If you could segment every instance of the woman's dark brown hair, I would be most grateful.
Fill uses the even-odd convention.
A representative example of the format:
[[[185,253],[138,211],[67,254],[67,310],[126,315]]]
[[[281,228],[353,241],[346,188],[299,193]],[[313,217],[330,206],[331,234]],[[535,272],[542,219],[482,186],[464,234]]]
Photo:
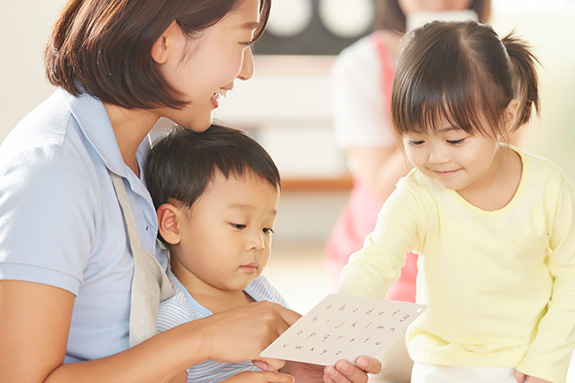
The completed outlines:
[[[375,0],[375,8],[374,29],[377,30],[381,29],[395,31],[402,33],[406,33],[406,16],[400,8],[398,0]],[[476,12],[481,23],[486,23],[490,17],[491,7],[491,0],[472,0],[468,9]]]
[[[191,38],[197,36],[205,29],[213,25],[238,7],[242,0],[70,0],[65,7],[55,25],[45,53],[45,66],[48,79],[52,84],[63,88],[73,95],[87,93],[107,103],[131,109],[136,108],[148,109],[165,106],[174,108],[183,107],[187,103],[181,98],[181,94],[164,80],[151,56],[152,46],[173,21],[177,22],[184,33]],[[270,12],[271,0],[260,0],[261,24],[255,35],[256,40],[263,33]]]
[[[392,119],[396,135],[400,137],[409,132],[423,133],[440,128],[445,118],[451,125],[472,133],[478,132],[484,135],[498,136],[513,132],[528,121],[533,107],[539,110],[537,76],[535,68],[537,61],[525,43],[511,34],[501,40],[490,26],[472,21],[464,22],[440,22],[436,21],[414,30],[398,61],[392,89]],[[502,119],[506,107],[512,99],[518,99],[519,105],[515,126],[505,127]]]

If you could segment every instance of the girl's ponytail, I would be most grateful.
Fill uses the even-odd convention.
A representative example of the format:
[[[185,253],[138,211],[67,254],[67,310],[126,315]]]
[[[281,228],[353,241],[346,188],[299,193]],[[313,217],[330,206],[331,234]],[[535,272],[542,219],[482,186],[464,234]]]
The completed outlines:
[[[528,45],[520,39],[514,36],[512,32],[501,40],[507,51],[513,65],[516,79],[517,97],[520,103],[519,109],[517,114],[518,118],[513,130],[517,129],[522,125],[529,121],[533,106],[538,114],[540,110],[538,84],[538,78],[535,67],[536,64],[540,64],[536,57],[531,52]]]

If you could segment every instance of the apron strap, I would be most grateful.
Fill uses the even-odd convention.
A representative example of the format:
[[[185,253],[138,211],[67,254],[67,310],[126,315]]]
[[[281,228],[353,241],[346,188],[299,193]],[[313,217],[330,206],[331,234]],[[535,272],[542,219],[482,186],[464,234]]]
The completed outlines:
[[[142,248],[136,224],[122,177],[110,172],[126,226],[134,264],[134,274],[132,283],[129,332],[129,341],[130,347],[140,343],[156,334],[156,327],[155,322],[160,302],[174,295],[174,288],[171,280],[166,272],[155,258]]]

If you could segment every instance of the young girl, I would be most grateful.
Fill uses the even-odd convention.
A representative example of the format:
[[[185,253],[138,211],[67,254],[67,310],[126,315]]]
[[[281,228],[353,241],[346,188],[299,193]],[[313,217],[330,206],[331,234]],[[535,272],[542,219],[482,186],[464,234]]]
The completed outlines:
[[[161,116],[197,132],[208,129],[220,97],[233,88],[235,79],[246,80],[253,75],[253,59],[250,46],[263,32],[270,9],[270,0],[90,0],[70,0],[58,19],[46,51],[46,71],[49,81],[60,88],[18,124],[0,147],[0,335],[0,381],[26,383],[51,382],[164,383],[189,366],[209,358],[231,362],[258,358],[261,351],[300,316],[273,303],[258,302],[182,325],[136,344],[154,333],[133,340],[132,324],[154,330],[154,315],[132,315],[131,307],[143,297],[139,288],[132,288],[132,281],[147,268],[135,267],[138,253],[164,275],[168,256],[156,246],[157,224],[155,210],[141,173],[149,146],[148,134]],[[367,357],[358,361],[359,368],[344,360],[326,370],[325,379],[338,382],[365,381],[367,371],[378,370],[378,363]],[[154,311],[160,302],[150,302],[136,306]],[[280,361],[269,361],[269,368],[275,370]],[[319,369],[314,381],[322,381],[323,370]]]
[[[409,329],[407,335],[408,349],[415,362],[411,382],[525,382],[564,382],[575,339],[575,193],[559,168],[546,160],[521,151],[504,143],[507,137],[529,120],[532,107],[538,105],[535,59],[521,41],[509,35],[501,40],[490,27],[473,22],[434,22],[414,31],[399,60],[392,93],[392,109],[394,129],[415,169],[401,181],[380,212],[375,229],[367,238],[363,248],[352,256],[343,273],[339,291],[344,294],[383,297],[390,284],[398,277],[406,251],[413,250],[420,254],[417,301],[430,307]]]

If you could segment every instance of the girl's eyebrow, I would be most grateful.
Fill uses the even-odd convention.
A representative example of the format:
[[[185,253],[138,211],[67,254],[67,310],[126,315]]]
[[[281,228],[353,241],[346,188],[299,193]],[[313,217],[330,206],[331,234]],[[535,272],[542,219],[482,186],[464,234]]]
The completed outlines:
[[[440,132],[444,132],[455,131],[453,130],[457,131],[462,130],[462,129],[458,127],[451,126],[449,127],[443,128],[438,131]]]

